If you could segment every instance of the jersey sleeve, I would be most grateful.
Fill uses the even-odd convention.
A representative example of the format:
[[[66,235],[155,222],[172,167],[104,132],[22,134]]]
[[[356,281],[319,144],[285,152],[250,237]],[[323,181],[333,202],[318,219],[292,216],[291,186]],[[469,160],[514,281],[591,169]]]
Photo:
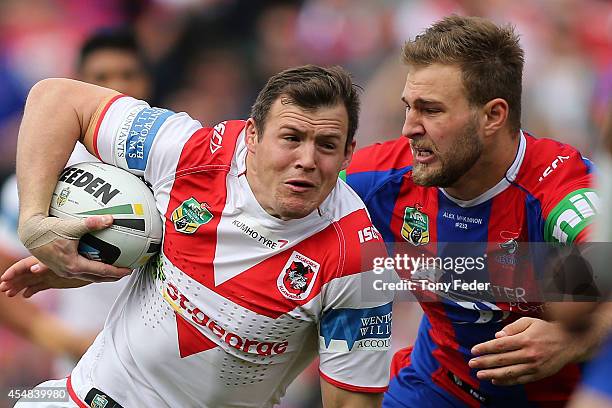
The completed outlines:
[[[542,201],[543,205],[542,211],[544,216],[544,238],[546,242],[573,243],[583,242],[590,240],[590,230],[596,214],[600,212],[600,199],[593,185],[592,164],[588,159],[584,158],[577,152],[573,154],[568,154],[568,163],[544,181],[549,184],[546,188],[547,192]]]
[[[395,282],[398,278],[393,269],[375,268],[376,264],[373,260],[386,257],[386,252],[380,235],[371,224],[368,217],[364,215],[365,223],[360,219],[353,218],[354,227],[350,229],[345,228],[344,234],[347,251],[346,258],[340,261],[342,272],[328,283],[323,292],[323,311],[319,323],[319,337],[320,375],[326,381],[337,387],[357,392],[383,393],[388,385],[391,355],[390,350],[392,319],[392,305],[393,293],[380,287],[382,282]]]
[[[194,120],[184,113],[175,113],[166,109],[149,106],[146,102],[125,96],[119,96],[112,99],[105,107],[96,125],[93,140],[96,156],[102,161],[121,168],[142,177],[153,186],[172,176],[175,170],[185,143],[196,131],[202,127],[198,121]]]
[[[402,137],[385,143],[377,143],[363,148],[354,153],[350,166],[345,170],[341,172],[340,176],[361,198],[367,204],[369,198],[383,185],[390,179],[397,176],[401,176],[412,169],[412,157],[409,142],[407,138]]]
[[[390,298],[364,302],[360,289],[370,281],[361,275],[338,279],[332,282],[333,288],[327,292],[334,298],[333,305],[323,315],[319,325],[319,338],[320,374],[323,379],[335,386],[352,391],[376,393],[385,391],[388,385],[391,355],[390,350],[392,319],[392,302]]]

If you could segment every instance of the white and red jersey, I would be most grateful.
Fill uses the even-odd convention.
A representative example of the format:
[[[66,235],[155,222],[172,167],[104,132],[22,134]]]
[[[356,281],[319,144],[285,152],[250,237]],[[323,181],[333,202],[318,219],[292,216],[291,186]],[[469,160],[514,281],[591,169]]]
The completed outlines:
[[[341,180],[318,209],[302,219],[284,221],[267,214],[255,199],[246,178],[244,121],[227,121],[206,129],[187,115],[149,107],[145,102],[120,96],[109,102],[98,124],[94,142],[99,159],[144,177],[153,189],[158,209],[164,218],[164,240],[159,258],[131,276],[129,287],[122,292],[102,332],[72,373],[69,388],[74,398],[84,400],[91,388],[97,388],[125,407],[268,407],[279,401],[287,385],[319,354],[321,377],[337,387],[360,392],[384,392],[388,383],[390,357],[388,351],[391,332],[391,300],[388,294],[370,291],[365,297],[363,280],[371,275],[372,265],[362,267],[362,251],[365,231],[370,242],[378,242],[383,257],[385,248],[358,196]],[[387,271],[380,279],[393,279],[394,271]]]

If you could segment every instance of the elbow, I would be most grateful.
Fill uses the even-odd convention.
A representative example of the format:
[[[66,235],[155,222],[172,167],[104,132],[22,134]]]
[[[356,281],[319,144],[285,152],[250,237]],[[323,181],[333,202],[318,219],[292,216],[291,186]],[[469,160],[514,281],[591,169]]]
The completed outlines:
[[[31,88],[29,93],[29,97],[34,96],[45,93],[51,90],[60,86],[61,78],[47,78],[39,81]]]
[[[51,98],[55,95],[61,94],[66,88],[70,86],[70,83],[75,81],[69,79],[63,78],[48,78],[38,81],[30,90],[26,102],[26,106],[34,101],[39,100],[43,98]]]

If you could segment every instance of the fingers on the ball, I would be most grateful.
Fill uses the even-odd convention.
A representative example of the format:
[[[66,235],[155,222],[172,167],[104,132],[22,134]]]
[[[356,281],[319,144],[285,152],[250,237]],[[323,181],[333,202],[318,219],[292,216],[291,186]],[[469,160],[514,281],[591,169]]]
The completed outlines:
[[[91,282],[114,282],[122,278],[120,277],[110,277],[91,274],[83,274],[79,276],[76,278]]]
[[[24,298],[29,298],[35,294],[43,290],[49,289],[48,285],[44,283],[39,283],[39,284],[32,286],[27,287],[24,292],[23,295]]]
[[[23,288],[24,287],[18,288],[12,287],[6,292],[5,292],[7,296],[12,297],[13,297],[19,294]]]
[[[102,215],[98,216],[94,216],[88,217],[84,220],[85,225],[89,231],[95,231],[105,229],[111,226],[113,222],[113,218],[112,215]]]
[[[126,268],[119,268],[111,265],[96,261],[89,260],[83,257],[79,257],[79,270],[83,272],[79,275],[88,275],[86,274],[94,275],[98,277],[112,277],[120,278],[125,276],[131,273],[131,270]]]

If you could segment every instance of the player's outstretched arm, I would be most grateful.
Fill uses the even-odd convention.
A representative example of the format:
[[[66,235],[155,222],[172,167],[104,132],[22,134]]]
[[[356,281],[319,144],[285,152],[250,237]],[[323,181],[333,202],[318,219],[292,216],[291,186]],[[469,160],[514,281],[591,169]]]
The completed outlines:
[[[9,297],[13,297],[23,291],[23,297],[28,298],[40,291],[52,288],[72,288],[84,286],[93,282],[74,278],[64,278],[57,275],[45,265],[40,263],[36,257],[28,257],[15,263],[6,270],[0,278],[0,291],[5,292]]]
[[[14,332],[55,355],[62,356],[68,356],[74,359],[79,359],[91,344],[95,337],[88,333],[78,333],[66,326],[63,322],[33,303],[21,298],[10,299],[0,294],[0,323]]]
[[[373,408],[381,407],[382,401],[382,394],[376,393],[364,393],[354,392],[339,388],[322,379],[320,381],[321,385],[322,399],[324,408],[348,408],[352,407]]]
[[[77,253],[78,239],[87,232],[106,228],[112,224],[112,218],[107,216],[91,217],[85,220],[62,220],[48,217],[48,210],[55,185],[77,141],[81,141],[90,152],[94,151],[92,141],[96,122],[106,102],[118,94],[114,91],[93,85],[66,79],[47,79],[36,84],[29,94],[20,128],[17,151],[17,176],[20,199],[20,215],[19,230],[20,238],[28,250],[60,276],[84,278],[89,275],[120,277],[130,273],[128,269],[115,267],[88,260]]]

